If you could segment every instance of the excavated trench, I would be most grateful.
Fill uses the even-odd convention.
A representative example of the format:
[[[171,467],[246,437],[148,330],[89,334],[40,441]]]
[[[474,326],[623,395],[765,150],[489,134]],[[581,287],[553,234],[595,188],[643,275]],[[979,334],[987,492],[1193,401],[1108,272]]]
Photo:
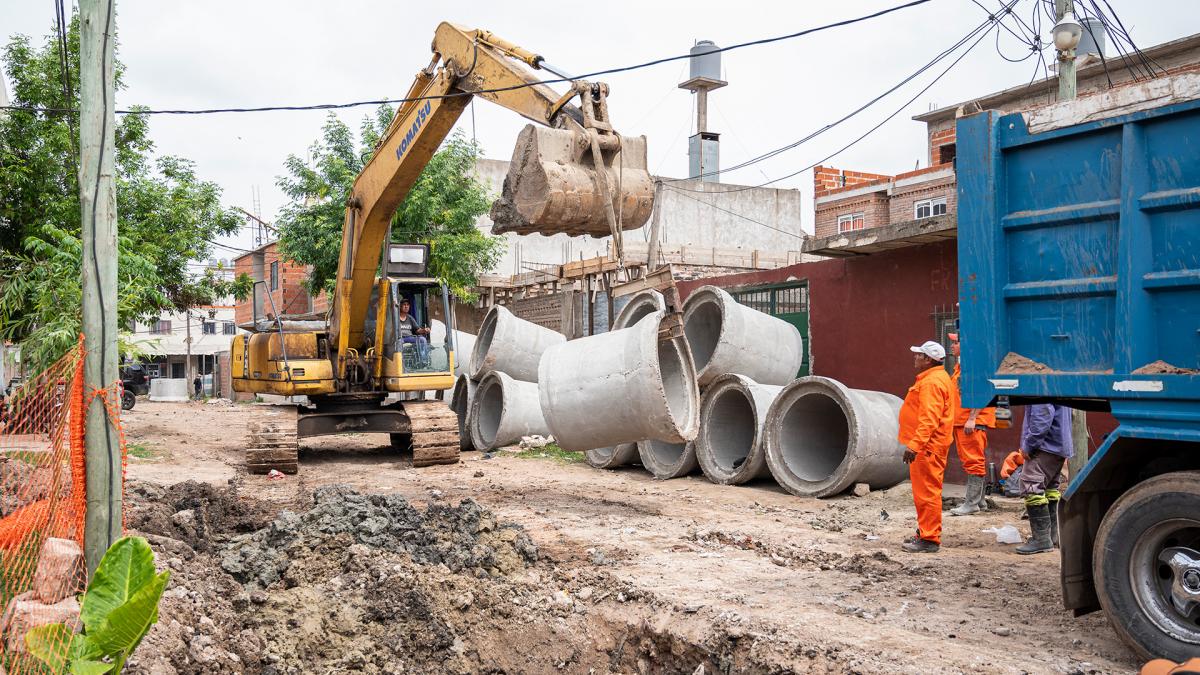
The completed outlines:
[[[543,559],[521,525],[500,520],[469,498],[455,505],[435,501],[422,511],[396,495],[364,495],[339,485],[299,494],[289,509],[241,495],[236,485],[221,489],[190,481],[165,488],[131,481],[128,490],[128,526],[151,541],[159,565],[173,573],[161,604],[159,620],[129,663],[128,673],[260,673],[283,674],[321,672],[403,673],[482,672],[640,672],[693,673],[702,664],[708,673],[757,669],[750,645],[716,627],[692,638],[661,624],[661,604],[599,571],[574,569],[566,573]]]

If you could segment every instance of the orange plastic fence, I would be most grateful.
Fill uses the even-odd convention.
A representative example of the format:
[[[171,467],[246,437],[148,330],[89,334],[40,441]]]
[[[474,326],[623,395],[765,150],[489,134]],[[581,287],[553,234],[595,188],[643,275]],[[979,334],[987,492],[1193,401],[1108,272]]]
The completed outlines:
[[[86,503],[86,483],[84,443],[86,410],[91,400],[99,397],[116,429],[121,432],[119,382],[103,390],[85,391],[83,372],[83,342],[43,372],[26,380],[0,406],[0,609],[0,668],[11,675],[48,672],[25,651],[24,633],[37,624],[77,621],[78,612],[77,595],[84,589],[86,572],[82,560]],[[125,438],[120,432],[120,446],[124,470]]]

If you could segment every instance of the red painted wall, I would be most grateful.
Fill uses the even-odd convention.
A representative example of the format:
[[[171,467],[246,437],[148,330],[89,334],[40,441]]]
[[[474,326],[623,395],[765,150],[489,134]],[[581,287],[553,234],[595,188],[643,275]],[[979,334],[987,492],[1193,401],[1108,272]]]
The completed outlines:
[[[853,388],[882,391],[903,397],[915,378],[909,347],[937,337],[934,313],[953,310],[957,299],[957,241],[953,241],[902,248],[880,254],[802,264],[776,269],[678,283],[683,298],[698,287],[709,284],[729,288],[808,280],[810,307],[809,331],[812,374],[836,379]],[[1020,409],[1014,409],[1014,428],[989,432],[989,460],[1000,466],[1005,456],[1019,446]],[[1089,414],[1093,451],[1115,424],[1110,415]],[[950,460],[946,480],[960,483],[964,476],[959,461]]]

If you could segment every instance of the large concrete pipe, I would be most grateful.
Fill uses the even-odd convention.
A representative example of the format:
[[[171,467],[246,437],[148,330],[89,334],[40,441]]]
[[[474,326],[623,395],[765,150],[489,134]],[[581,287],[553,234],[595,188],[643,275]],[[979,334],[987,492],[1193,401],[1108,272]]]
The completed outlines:
[[[539,360],[544,352],[553,345],[565,342],[566,338],[560,333],[514,316],[507,308],[495,304],[485,317],[473,347],[470,371],[471,378],[479,380],[492,371],[499,370],[518,380],[529,382],[537,382]]]
[[[460,451],[467,451],[474,450],[471,431],[471,404],[474,399],[478,384],[464,374],[457,377],[451,396],[449,404],[451,409],[455,412],[458,419],[458,427],[460,438]]]
[[[454,372],[456,376],[469,374],[470,367],[474,345],[476,339],[475,335],[461,331],[455,329],[454,333],[455,367]],[[446,333],[446,328],[444,323],[434,318],[431,322],[429,341],[431,345],[437,345],[444,344]]]
[[[741,484],[769,474],[762,432],[769,407],[784,387],[773,385],[762,385],[745,376],[725,373],[710,384],[703,395],[701,405],[701,422],[695,448],[697,459],[705,475],[713,482],[719,484]]]
[[[794,379],[803,362],[803,340],[796,327],[782,320],[738,303],[725,291],[714,286],[704,286],[692,293],[684,304],[684,330],[695,364],[699,386],[704,387],[723,373],[745,374],[759,384],[784,385]]]
[[[694,441],[683,443],[672,443],[654,440],[644,440],[637,443],[638,452],[641,464],[657,479],[663,480],[681,477],[691,474],[698,468]]]
[[[653,290],[647,290],[634,295],[618,313],[613,324],[612,330],[623,329],[633,325],[649,314],[666,308],[665,300],[660,292]],[[633,463],[638,460],[639,455],[636,443],[627,443],[616,446],[608,446],[585,451],[585,460],[594,468],[615,468]]]
[[[904,447],[898,442],[898,414],[903,400],[887,393],[849,388],[836,380],[813,376],[799,379],[782,390],[768,411],[765,432],[767,460],[772,475],[787,491],[800,496],[824,497],[836,494],[857,483],[868,483],[872,489],[888,488],[908,478],[908,469],[902,460]]]
[[[563,449],[579,451],[648,439],[683,442],[694,439],[698,425],[699,395],[692,363],[684,338],[659,339],[659,329],[666,312],[656,311],[644,317],[632,327],[556,344],[545,351],[539,366],[539,392],[542,411],[556,441]]]
[[[540,408],[537,383],[519,381],[500,371],[492,371],[479,382],[471,406],[471,422],[470,431],[474,447],[482,451],[517,443],[525,436],[538,435],[545,436],[549,433]]]

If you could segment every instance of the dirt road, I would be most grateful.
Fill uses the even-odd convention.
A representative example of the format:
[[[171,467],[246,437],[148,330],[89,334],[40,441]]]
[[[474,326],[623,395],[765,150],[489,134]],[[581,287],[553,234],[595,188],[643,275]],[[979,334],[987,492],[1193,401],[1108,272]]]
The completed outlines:
[[[553,460],[467,453],[460,465],[413,469],[409,460],[386,449],[386,437],[362,435],[304,441],[299,475],[276,480],[247,475],[242,487],[258,497],[293,499],[297,489],[342,482],[362,491],[401,495],[416,504],[472,497],[501,517],[524,526],[542,553],[537,579],[586,602],[589,614],[624,629],[591,636],[600,649],[619,654],[629,636],[649,639],[657,649],[676,655],[671,670],[691,669],[705,661],[726,671],[919,673],[992,672],[1114,673],[1134,671],[1137,663],[1100,614],[1073,619],[1059,604],[1057,555],[1019,556],[981,529],[1009,524],[1021,526],[1019,505],[1010,499],[986,516],[945,519],[944,547],[937,556],[901,553],[898,543],[915,529],[915,516],[907,484],[865,496],[820,500],[795,498],[771,483],[733,488],[713,485],[700,476],[657,482],[639,468],[608,472]],[[130,458],[129,477],[164,484],[192,478],[222,485],[239,471],[245,422],[271,410],[257,405],[158,404],[141,402],[123,417],[130,443],[149,458]],[[652,659],[644,670],[657,670]]]

